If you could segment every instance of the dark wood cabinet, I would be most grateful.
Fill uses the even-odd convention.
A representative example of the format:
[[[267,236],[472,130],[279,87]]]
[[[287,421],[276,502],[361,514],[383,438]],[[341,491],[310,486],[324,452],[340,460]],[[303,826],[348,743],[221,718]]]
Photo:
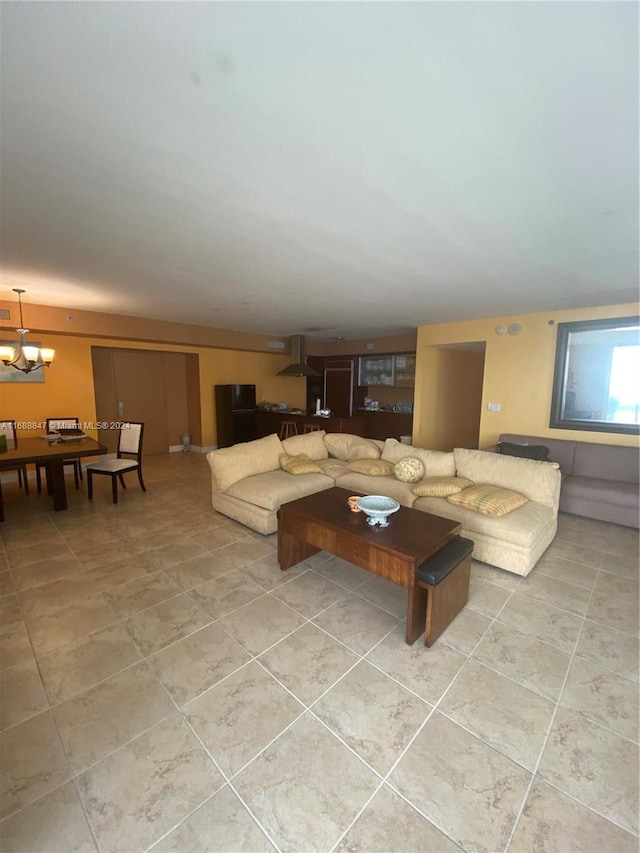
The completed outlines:
[[[409,414],[390,412],[366,412],[361,412],[364,426],[364,437],[383,440],[387,438],[395,438],[399,441],[401,436],[406,435],[412,436],[413,420],[413,415]]]
[[[306,415],[292,415],[286,412],[271,412],[258,410],[256,417],[258,438],[275,433],[279,436],[282,420],[294,420],[301,435],[305,424],[312,424],[327,432],[336,432],[351,433],[357,435],[364,435],[364,425],[362,417],[338,417],[322,418]]]

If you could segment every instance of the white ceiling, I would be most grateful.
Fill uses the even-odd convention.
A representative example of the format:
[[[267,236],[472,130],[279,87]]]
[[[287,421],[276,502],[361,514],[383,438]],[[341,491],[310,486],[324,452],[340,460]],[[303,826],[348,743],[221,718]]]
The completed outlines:
[[[2,296],[12,287],[26,287],[25,302],[158,318],[277,335],[301,333],[318,340],[391,334],[435,322],[635,301],[638,295],[638,4],[630,2],[342,2],[77,3],[2,2],[1,7]]]

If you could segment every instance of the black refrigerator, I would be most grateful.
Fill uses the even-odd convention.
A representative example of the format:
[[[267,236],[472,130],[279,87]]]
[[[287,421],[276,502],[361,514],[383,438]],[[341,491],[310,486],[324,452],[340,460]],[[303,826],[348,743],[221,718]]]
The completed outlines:
[[[217,447],[221,448],[242,442],[253,440],[257,437],[256,418],[256,390],[255,385],[243,384],[215,385],[215,396],[217,439]]]

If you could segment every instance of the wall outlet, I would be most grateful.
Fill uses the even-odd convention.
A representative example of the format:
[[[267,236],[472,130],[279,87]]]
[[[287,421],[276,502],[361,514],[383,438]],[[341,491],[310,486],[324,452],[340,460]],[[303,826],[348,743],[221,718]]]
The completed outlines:
[[[487,409],[490,411],[495,412],[499,412],[500,410],[500,404],[498,403],[489,402],[487,405]]]

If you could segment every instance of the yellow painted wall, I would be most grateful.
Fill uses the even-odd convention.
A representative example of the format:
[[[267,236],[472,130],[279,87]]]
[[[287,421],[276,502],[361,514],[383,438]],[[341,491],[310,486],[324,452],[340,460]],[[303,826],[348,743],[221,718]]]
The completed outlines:
[[[291,360],[290,355],[236,351],[160,344],[156,346],[141,342],[39,334],[41,345],[56,348],[55,362],[46,371],[44,383],[0,383],[0,418],[11,418],[24,424],[43,423],[47,417],[78,416],[84,424],[95,423],[96,417],[91,356],[91,345],[131,349],[155,349],[167,351],[198,353],[200,364],[201,421],[203,446],[216,445],[216,437],[213,389],[214,384],[239,383],[255,383],[258,403],[263,398],[273,402],[285,402],[292,406],[305,407],[306,383],[302,378],[276,376],[277,371],[288,365]],[[36,426],[32,429],[21,427],[18,436],[39,434],[43,427]]]
[[[494,445],[500,433],[508,432],[609,444],[635,446],[639,442],[636,436],[607,433],[551,429],[549,425],[555,354],[557,323],[638,315],[640,307],[636,302],[630,304],[512,316],[419,327],[418,332],[413,440],[416,445],[437,449],[435,442],[441,441],[443,427],[433,398],[438,399],[439,356],[435,346],[463,342],[486,341],[486,348],[479,436],[479,447]],[[507,326],[518,322],[523,327],[518,335],[496,335],[496,326]],[[490,402],[500,403],[501,412],[489,412],[486,405]]]

